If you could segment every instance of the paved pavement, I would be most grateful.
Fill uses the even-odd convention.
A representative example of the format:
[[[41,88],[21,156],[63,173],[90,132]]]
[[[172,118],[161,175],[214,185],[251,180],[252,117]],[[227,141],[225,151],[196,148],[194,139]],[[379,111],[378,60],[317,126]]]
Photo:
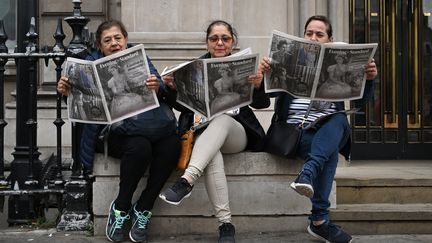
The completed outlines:
[[[11,229],[0,231],[0,243],[7,243],[67,243],[105,243],[110,242],[103,236],[90,236],[85,232],[74,232],[70,233],[66,232],[57,232],[55,229],[41,230]],[[284,243],[295,242],[308,243],[319,242],[305,232],[287,232],[263,233],[256,233],[240,234],[236,235],[236,243]],[[432,234],[428,235],[359,235],[353,236],[353,242],[356,243],[432,243]],[[196,235],[174,236],[152,236],[147,243],[213,243],[217,241],[217,234],[212,235]],[[124,242],[131,242],[130,240]]]

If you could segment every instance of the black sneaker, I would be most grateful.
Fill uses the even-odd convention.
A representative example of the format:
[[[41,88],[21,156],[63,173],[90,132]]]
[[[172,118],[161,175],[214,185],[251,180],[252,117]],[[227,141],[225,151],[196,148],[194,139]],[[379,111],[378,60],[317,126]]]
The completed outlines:
[[[123,211],[117,210],[115,208],[114,201],[110,204],[110,208],[106,227],[106,235],[109,240],[113,242],[119,242],[124,240],[124,232],[125,234],[124,225],[125,221],[129,220],[130,218],[129,214]]]
[[[191,194],[191,190],[193,189],[193,185],[190,185],[187,180],[183,178],[179,178],[175,183],[174,185],[169,188],[168,188],[162,192],[159,196],[162,199],[166,202],[171,204],[176,205],[180,204],[183,199],[189,197]]]
[[[219,238],[218,243],[235,243],[235,237],[234,239],[235,231],[235,226],[230,223],[223,223],[223,224],[219,226]]]
[[[147,238],[147,230],[152,214],[151,212],[146,210],[144,211],[137,211],[135,207],[133,207],[131,215],[131,228],[129,234],[130,239],[134,242],[146,242]]]
[[[314,190],[312,186],[312,181],[309,175],[305,174],[302,170],[302,172],[300,172],[298,176],[295,180],[295,181],[290,184],[290,187],[295,190],[295,191],[301,195],[305,196],[309,198],[312,198],[314,193]]]
[[[312,222],[310,224],[307,229],[310,234],[315,237],[326,242],[337,243],[348,243],[352,241],[352,237],[347,233],[340,228],[340,226],[334,224],[327,220],[322,224],[318,226],[314,226]]]

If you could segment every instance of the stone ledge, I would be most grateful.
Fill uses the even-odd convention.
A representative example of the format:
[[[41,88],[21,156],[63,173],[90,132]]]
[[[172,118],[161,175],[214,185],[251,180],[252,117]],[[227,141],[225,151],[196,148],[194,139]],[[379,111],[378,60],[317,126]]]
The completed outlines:
[[[308,214],[311,207],[310,201],[305,197],[299,196],[296,192],[289,188],[289,182],[296,178],[288,176],[227,176],[230,202],[230,207],[233,215],[294,215]],[[209,201],[203,180],[201,177],[195,185],[190,197],[186,199],[178,206],[171,205],[162,201],[158,198],[152,211],[155,215],[174,216],[211,216],[214,212],[212,207]],[[95,215],[103,216],[107,216],[110,203],[116,196],[118,192],[118,177],[97,177],[93,185],[93,211]],[[135,194],[133,200],[137,200],[141,192],[145,185],[146,178],[142,179]],[[166,187],[172,185],[174,181],[179,176],[173,176],[167,183]]]
[[[224,155],[225,169],[227,175],[297,175],[301,168],[303,162],[299,160],[292,160],[286,159],[263,152],[243,152],[241,153]],[[119,175],[119,160],[111,157],[106,157],[102,154],[96,154],[93,172],[93,176],[115,176]]]

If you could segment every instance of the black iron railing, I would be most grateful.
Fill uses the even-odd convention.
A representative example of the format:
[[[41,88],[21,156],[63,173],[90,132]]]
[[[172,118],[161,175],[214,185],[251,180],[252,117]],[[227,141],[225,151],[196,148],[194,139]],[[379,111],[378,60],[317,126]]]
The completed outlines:
[[[56,102],[56,119],[52,122],[56,128],[56,155],[54,155],[44,163],[40,162],[37,141],[37,83],[38,61],[44,58],[46,66],[50,61],[54,62],[57,81],[60,78],[63,64],[67,56],[84,59],[88,52],[87,44],[91,42],[84,39],[85,27],[90,20],[81,15],[81,0],[72,0],[74,5],[73,16],[64,19],[71,27],[73,31],[73,39],[67,48],[62,44],[65,37],[62,26],[62,19],[58,20],[57,28],[54,34],[55,43],[52,48],[44,48],[44,52],[39,52],[35,21],[34,17],[31,17],[30,24],[23,40],[18,33],[18,49],[11,54],[5,44],[8,38],[3,25],[3,21],[0,20],[0,197],[8,197],[9,210],[8,221],[10,225],[21,224],[28,224],[43,216],[44,212],[42,202],[55,196],[56,206],[62,214],[60,221],[56,227],[60,230],[87,230],[91,223],[90,202],[90,186],[91,180],[83,173],[81,164],[78,159],[77,150],[79,143],[78,128],[79,124],[72,124],[72,157],[73,161],[71,177],[65,180],[62,170],[64,168],[62,154],[62,127],[65,123],[61,116],[63,97],[57,91]],[[16,145],[12,154],[14,158],[10,165],[10,175],[5,178],[4,139],[4,132],[7,127],[4,109],[4,97],[5,66],[8,61],[14,61],[17,67],[16,112]],[[22,30],[24,25],[29,23],[23,23],[36,8],[36,1],[18,0],[18,31]]]

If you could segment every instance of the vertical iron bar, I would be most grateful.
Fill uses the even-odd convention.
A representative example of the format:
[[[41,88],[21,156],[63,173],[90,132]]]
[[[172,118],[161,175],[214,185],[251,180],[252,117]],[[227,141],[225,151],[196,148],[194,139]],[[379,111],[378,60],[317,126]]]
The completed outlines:
[[[29,137],[29,142],[28,140],[29,148],[29,170],[27,180],[29,182],[35,181],[35,177],[33,172],[34,156],[30,156],[35,152],[36,143],[37,135],[36,137],[37,117],[36,112],[37,108],[36,99],[37,99],[36,80],[36,64],[37,59],[30,56],[28,59],[30,65],[28,71],[29,77],[28,88],[29,86],[28,94],[30,98],[28,103],[29,107],[29,115],[28,119],[26,123],[28,127]],[[35,20],[32,16],[29,31],[26,35],[28,39],[28,43],[26,49],[26,54],[36,53],[37,51],[36,40],[37,42],[38,35],[35,31]]]
[[[40,153],[37,146],[30,147],[33,140],[36,144],[36,136],[28,133],[28,126],[27,122],[34,118],[30,116],[33,108],[29,107],[30,100],[35,98],[28,95],[29,81],[36,82],[37,78],[34,69],[31,73],[34,77],[29,78],[29,68],[31,68],[31,62],[36,62],[28,58],[19,58],[17,64],[17,78],[16,91],[17,95],[16,104],[16,145],[12,154],[14,158],[11,164],[11,172],[10,176],[11,188],[15,190],[27,187],[26,182],[28,179],[28,173],[31,169],[33,178],[39,178],[42,167],[42,163],[39,159]],[[36,43],[32,46],[27,46],[26,44],[28,37],[26,34],[29,29],[29,25],[32,16],[37,16],[37,0],[17,0],[17,52],[22,53],[29,52],[28,48],[35,48]],[[9,197],[8,221],[10,225],[19,224],[29,224],[38,217],[30,207],[36,203],[31,202],[28,196],[18,196],[16,197]],[[30,168],[30,160],[33,160],[33,164]]]
[[[91,189],[89,185],[90,180],[83,175],[81,162],[78,157],[79,142],[80,136],[80,123],[72,123],[72,149],[73,163],[71,181],[66,183],[66,207],[57,226],[57,230],[70,231],[80,231],[85,230],[91,225],[90,202]],[[65,18],[65,21],[71,26],[73,33],[73,37],[68,48],[67,49],[66,54],[68,57],[72,57],[84,59],[88,55],[88,51],[82,37],[83,29],[90,20],[90,19],[81,15],[81,0],[72,0],[74,7],[73,16]]]
[[[66,51],[66,56],[76,58],[85,59],[88,53],[88,51],[83,38],[83,30],[84,28],[90,20],[90,19],[81,15],[81,0],[71,0],[74,5],[73,16],[64,19],[71,27],[73,32],[73,36],[71,41]],[[72,156],[74,162],[72,166],[72,178],[77,179],[82,177],[82,169],[83,167],[78,157],[81,129],[81,124],[77,123],[72,123]]]
[[[37,77],[36,73],[37,63],[37,58],[29,56],[28,60],[29,64],[28,72],[29,78],[28,85],[29,89],[28,94],[30,98],[29,101],[29,118],[26,123],[28,127],[29,137],[29,164],[27,180],[24,183],[23,189],[30,190],[34,190],[38,188],[38,181],[35,175],[33,170],[35,162],[34,156],[32,156],[37,149],[36,145],[37,137],[37,92],[36,88],[37,84]],[[31,19],[29,31],[26,35],[28,39],[28,43],[26,49],[26,54],[36,53],[38,50],[36,43],[38,35],[35,31],[35,19],[33,16]],[[34,219],[40,216],[35,210],[35,207],[37,203],[37,199],[33,194],[28,197],[29,204],[28,206],[29,214],[33,220]]]
[[[1,188],[5,189],[8,184],[5,179],[4,172],[4,162],[5,164],[4,155],[4,127],[8,124],[4,119],[4,83],[5,79],[4,74],[5,70],[5,66],[9,58],[0,58],[0,190]],[[4,26],[3,20],[0,20],[0,53],[8,53],[8,49],[5,43],[6,43],[8,37],[5,31]]]
[[[55,187],[63,187],[64,181],[63,182],[62,171],[62,127],[65,123],[61,116],[62,96],[57,90],[56,105],[56,120],[54,121],[57,131],[57,158],[56,156],[57,161],[56,165],[57,169]],[[63,40],[65,39],[65,35],[63,31],[62,24],[62,19],[58,19],[57,29],[53,36],[56,42],[53,48],[54,53],[64,52],[65,48],[63,44]],[[57,83],[61,76],[62,67],[61,66],[65,59],[64,57],[57,57],[53,59],[56,66],[56,77]]]

